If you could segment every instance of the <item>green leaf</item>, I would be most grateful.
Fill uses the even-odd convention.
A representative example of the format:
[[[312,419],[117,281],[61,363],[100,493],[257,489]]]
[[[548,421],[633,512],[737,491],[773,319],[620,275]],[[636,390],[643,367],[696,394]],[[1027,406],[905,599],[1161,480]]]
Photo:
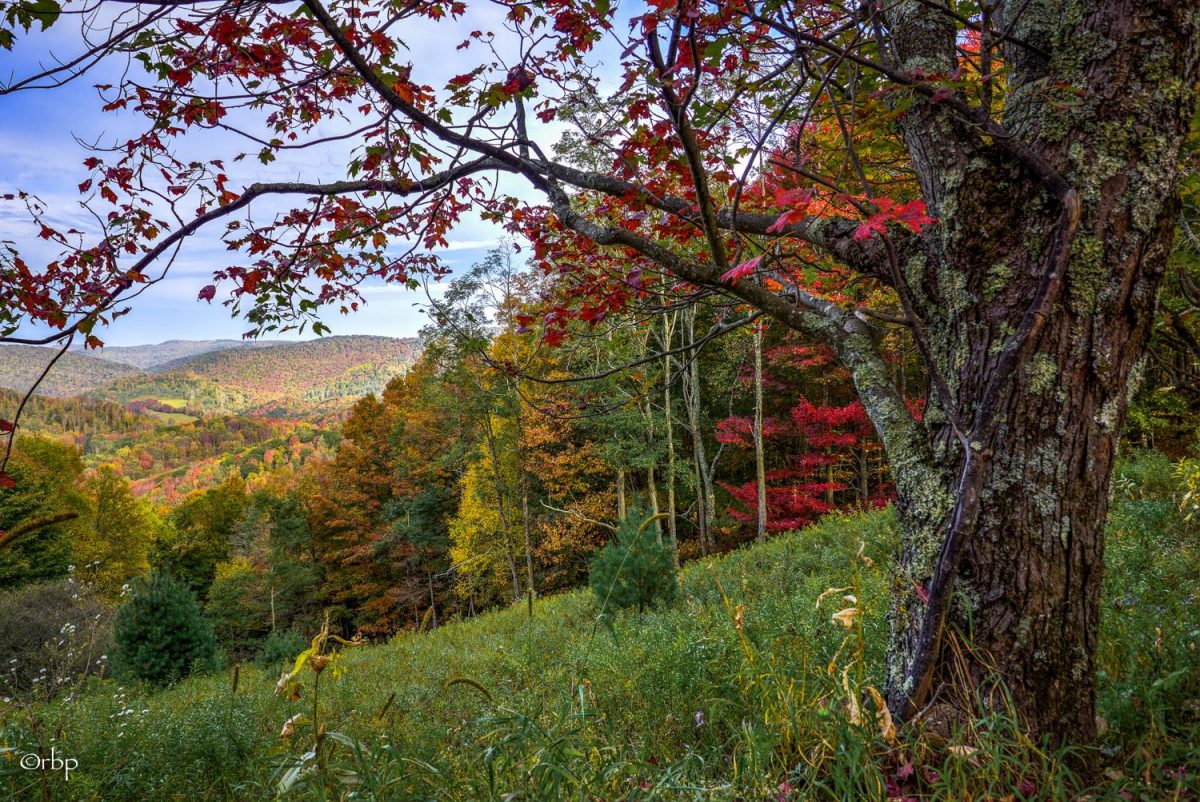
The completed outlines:
[[[49,28],[58,18],[61,12],[61,6],[54,0],[35,0],[37,1],[29,5],[29,9],[30,15],[36,20],[40,22],[43,31]]]

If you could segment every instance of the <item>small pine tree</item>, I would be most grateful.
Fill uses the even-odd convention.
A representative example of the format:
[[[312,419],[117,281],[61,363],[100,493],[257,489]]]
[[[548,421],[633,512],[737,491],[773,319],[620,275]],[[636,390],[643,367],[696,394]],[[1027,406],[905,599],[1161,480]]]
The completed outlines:
[[[202,609],[194,594],[184,583],[165,573],[155,572],[134,582],[130,598],[118,610],[114,627],[115,652],[114,661],[116,669],[158,686],[165,686],[192,672],[216,669],[218,661],[217,645],[212,626],[203,615]]]
[[[600,603],[603,612],[636,606],[640,612],[661,602],[669,605],[678,595],[677,573],[669,545],[658,542],[651,524],[655,519],[649,518],[641,510],[631,510],[620,522],[615,535],[595,557],[590,564],[589,584]]]

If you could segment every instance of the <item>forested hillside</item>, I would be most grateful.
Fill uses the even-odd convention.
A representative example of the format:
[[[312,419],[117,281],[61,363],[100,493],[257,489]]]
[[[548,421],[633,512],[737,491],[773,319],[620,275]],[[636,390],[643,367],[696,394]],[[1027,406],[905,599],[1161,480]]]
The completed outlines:
[[[214,415],[247,415],[253,417],[314,417],[345,410],[356,397],[382,390],[387,381],[410,365],[420,350],[417,341],[378,337],[333,337],[297,343],[269,344],[250,349],[225,349],[157,364],[153,371],[131,376],[91,389],[89,397],[126,404],[153,402],[195,417]]]
[[[55,366],[48,387],[63,398],[34,395],[29,399],[20,419],[20,431],[50,436],[79,448],[87,467],[110,466],[131,482],[133,493],[160,503],[176,504],[190,493],[213,487],[232,476],[244,478],[299,468],[314,456],[331,454],[338,439],[337,428],[360,396],[379,392],[418,357],[420,347],[417,339],[356,336],[292,343],[258,343],[242,349],[236,341],[178,341],[115,352],[147,365],[146,371],[68,351]],[[49,358],[53,350],[8,346],[0,350],[15,385],[29,373],[29,383],[0,394],[0,417],[11,420],[36,374],[15,367],[25,354]]]
[[[80,353],[68,352],[59,359],[53,370],[38,387],[38,394],[54,397],[70,397],[100,387],[123,377],[135,376],[141,372],[135,367],[104,360]],[[57,349],[35,346],[0,344],[0,387],[23,393],[31,387],[57,353]]]
[[[688,0],[341,0],[161,2],[21,0],[0,3],[0,346],[0,495],[0,789],[17,799],[584,802],[942,802],[1200,801],[1200,11],[1180,0],[925,0],[879,3]],[[89,352],[139,331],[170,338],[184,329],[209,339]],[[407,337],[328,335],[341,329]]]
[[[71,346],[74,352],[84,352],[90,356],[114,362],[125,364],[145,370],[155,370],[168,363],[183,361],[209,352],[234,349],[270,347],[279,343],[268,340],[170,340],[161,343],[131,346],[105,346],[88,350],[82,345]]]
[[[23,428],[68,440],[78,446],[85,456],[103,450],[123,438],[154,431],[160,425],[154,418],[131,411],[124,406],[111,402],[97,401],[79,397],[60,398],[33,396],[28,400],[23,415]],[[12,415],[22,400],[22,394],[12,390],[0,389],[0,415]]]
[[[264,418],[216,417],[171,427],[116,441],[98,460],[114,467],[129,478],[134,493],[160,503],[176,505],[190,494],[213,487],[232,476],[254,479],[278,472],[298,470],[313,457],[331,457],[340,438],[336,429],[321,427],[305,422]]]

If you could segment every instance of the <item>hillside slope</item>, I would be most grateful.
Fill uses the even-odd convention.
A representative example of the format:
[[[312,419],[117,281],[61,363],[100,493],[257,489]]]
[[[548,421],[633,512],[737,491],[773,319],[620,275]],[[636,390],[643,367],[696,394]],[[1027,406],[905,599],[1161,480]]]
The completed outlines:
[[[120,378],[136,375],[141,372],[138,368],[97,358],[86,354],[69,351],[61,357],[39,387],[38,394],[55,397],[65,397],[77,395]],[[28,390],[59,349],[31,346],[7,344],[0,346],[0,388],[10,389],[22,393]]]
[[[389,380],[413,362],[419,353],[418,340],[368,336],[342,336],[292,343],[266,345],[257,348],[214,351],[158,365],[153,372],[141,373],[92,390],[91,397],[123,403],[155,401],[194,415],[244,415],[281,418],[308,417],[347,408],[362,395],[380,392]]]
[[[160,343],[131,346],[107,346],[87,352],[90,356],[147,370],[156,369],[167,363],[183,360],[214,351],[268,347],[280,344],[276,341],[238,340],[227,339],[215,340],[181,340],[175,339]],[[81,351],[83,347],[75,346],[72,351]]]
[[[254,349],[229,349],[210,352],[161,364],[157,368],[163,372],[186,373],[217,382],[227,387],[252,391],[268,388],[272,391],[304,391],[334,382],[358,369],[369,367],[398,372],[413,361],[419,349],[416,338],[402,339],[374,336],[356,335],[329,337],[300,342],[265,345]]]
[[[426,634],[402,634],[385,645],[344,650],[321,678],[316,700],[320,723],[331,732],[323,745],[324,762],[338,781],[359,786],[355,799],[521,800],[694,800],[1077,799],[1081,790],[1060,761],[1021,743],[998,715],[980,722],[971,738],[979,755],[972,761],[903,732],[900,744],[886,743],[872,722],[861,728],[848,723],[846,686],[879,686],[886,635],[888,555],[896,544],[893,517],[885,512],[829,517],[817,525],[726,556],[689,565],[682,571],[682,601],[668,609],[617,616],[609,628],[598,625],[593,595],[581,590],[446,625]],[[273,693],[282,662],[264,671],[241,665],[234,688],[231,675],[199,676],[157,695],[108,682],[37,715],[61,728],[59,748],[80,761],[69,782],[47,773],[54,800],[237,799],[274,797],[279,781],[311,745],[314,675],[305,669],[301,697],[293,703]],[[1109,770],[1095,799],[1192,798],[1179,790],[1200,782],[1200,757],[1191,746],[1200,736],[1200,716],[1186,701],[1200,691],[1200,554],[1171,523],[1178,515],[1155,498],[1119,500],[1110,524],[1110,565],[1100,650],[1101,709],[1111,728],[1103,745]],[[863,614],[863,630],[842,628],[829,619],[852,591]],[[288,799],[342,799],[302,771]],[[33,749],[26,715],[12,715],[4,738]],[[0,789],[29,780],[0,760]],[[1167,542],[1176,559],[1154,560],[1151,545]],[[280,737],[282,723],[299,713],[294,737]],[[873,564],[855,559],[861,542]]]
[[[34,395],[26,405],[20,421],[20,431],[35,434],[41,434],[72,442],[86,455],[102,449],[104,442],[153,431],[159,424],[152,418],[132,412],[117,404],[78,397],[60,398]],[[0,418],[12,419],[23,395],[16,391],[0,388]]]

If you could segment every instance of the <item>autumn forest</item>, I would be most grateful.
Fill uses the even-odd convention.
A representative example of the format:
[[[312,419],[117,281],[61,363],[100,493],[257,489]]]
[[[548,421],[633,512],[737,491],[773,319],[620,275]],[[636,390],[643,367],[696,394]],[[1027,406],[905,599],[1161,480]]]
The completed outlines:
[[[886,3],[533,0],[99,2],[0,0],[0,140],[29,155],[0,158],[0,792],[15,800],[1078,800],[1191,800],[1200,794],[1200,35],[1200,14],[1186,3],[1109,0],[901,0]],[[60,142],[47,96],[82,110]]]

